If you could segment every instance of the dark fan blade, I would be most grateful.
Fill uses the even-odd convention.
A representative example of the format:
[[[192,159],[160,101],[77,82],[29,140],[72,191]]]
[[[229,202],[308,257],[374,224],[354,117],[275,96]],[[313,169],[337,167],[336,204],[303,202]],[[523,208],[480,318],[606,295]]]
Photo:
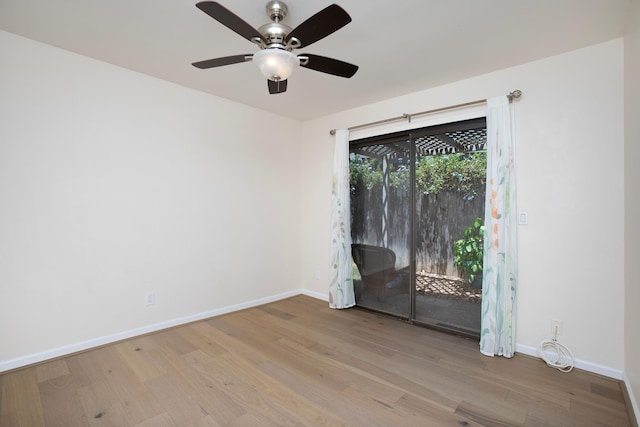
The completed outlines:
[[[300,48],[307,46],[331,34],[351,22],[351,18],[347,12],[338,5],[333,4],[317,13],[305,21],[290,32],[286,39],[287,43],[293,36],[301,42]]]
[[[277,81],[267,80],[268,84],[269,93],[272,94],[276,94],[285,92],[287,89],[287,80],[283,80]]]
[[[357,71],[359,67],[355,65],[331,58],[309,54],[302,54],[298,56],[308,58],[308,62],[304,65],[302,60],[300,66],[321,72],[347,78],[352,77]]]
[[[239,63],[247,61],[251,59],[252,55],[250,53],[245,55],[238,55],[223,57],[201,61],[193,63],[191,64],[194,66],[201,69],[205,69],[217,67]]]
[[[249,24],[235,14],[216,2],[208,1],[204,1],[196,4],[198,8],[225,26],[250,41],[256,37],[266,42],[261,34]]]

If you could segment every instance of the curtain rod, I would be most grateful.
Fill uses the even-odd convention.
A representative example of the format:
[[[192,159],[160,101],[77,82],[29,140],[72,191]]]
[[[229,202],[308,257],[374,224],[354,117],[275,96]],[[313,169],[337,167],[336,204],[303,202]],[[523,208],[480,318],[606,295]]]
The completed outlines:
[[[348,128],[349,131],[372,126],[405,119],[410,123],[412,118],[414,117],[431,114],[454,109],[478,105],[486,102],[488,100],[484,99],[482,100],[472,101],[451,106],[438,108],[411,114],[403,114],[399,116],[368,123],[354,126]],[[515,90],[506,95],[510,102],[521,97],[522,93],[520,90]],[[330,130],[330,135],[335,135],[336,129]]]

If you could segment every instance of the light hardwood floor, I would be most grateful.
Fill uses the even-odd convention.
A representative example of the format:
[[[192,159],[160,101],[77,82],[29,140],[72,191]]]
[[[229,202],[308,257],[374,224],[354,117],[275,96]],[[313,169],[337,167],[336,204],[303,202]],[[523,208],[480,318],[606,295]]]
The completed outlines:
[[[332,425],[376,426],[631,426],[620,382],[577,370],[567,374],[547,367],[541,360],[518,355],[512,359],[482,357],[476,342],[429,330],[359,310],[329,310],[326,303],[304,295],[145,336],[0,375],[0,427],[39,426],[115,426],[162,427]]]

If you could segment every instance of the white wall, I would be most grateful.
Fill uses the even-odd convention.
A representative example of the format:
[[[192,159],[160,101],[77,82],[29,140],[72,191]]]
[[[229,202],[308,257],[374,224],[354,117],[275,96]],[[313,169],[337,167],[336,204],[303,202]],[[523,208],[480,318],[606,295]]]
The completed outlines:
[[[29,360],[32,355],[85,342],[200,313],[299,290],[298,146],[299,123],[0,31],[0,270],[0,366],[8,368]],[[156,304],[146,308],[142,302],[148,289],[156,292]],[[279,132],[264,132],[265,127]]]
[[[640,37],[640,1],[636,0],[631,2],[625,34],[625,161],[625,299],[625,371],[634,396],[636,416],[640,419],[640,288],[639,272],[635,269],[640,258],[640,247],[638,243],[640,239],[640,193],[638,186],[640,182]]]
[[[299,124],[295,122],[41,44],[0,31],[0,115],[0,364],[52,349],[298,290],[326,296],[329,258],[329,225],[332,143],[328,130],[488,97],[519,89],[525,94],[516,105],[516,126],[519,209],[529,211],[530,225],[519,227],[520,271],[517,342],[521,348],[532,348],[549,335],[550,318],[564,319],[564,335],[560,338],[582,361],[620,373],[625,367],[623,348],[627,343],[627,371],[637,390],[638,366],[628,360],[638,355],[637,331],[624,333],[623,122],[623,41],[618,40]],[[628,118],[626,155],[637,159],[637,127]],[[638,213],[637,195],[626,192],[627,218]],[[147,289],[156,291],[156,305],[144,308],[142,299]],[[627,301],[639,299],[627,269]],[[637,325],[637,310],[627,307],[627,325]],[[627,243],[627,258],[637,259],[636,248]],[[625,182],[639,182],[631,171]],[[279,133],[261,132],[267,125]]]
[[[624,247],[623,134],[623,39],[613,41],[542,60],[322,118],[303,124],[302,171],[302,252],[301,281],[304,288],[320,293],[326,292],[329,263],[329,223],[332,153],[332,139],[328,130],[504,94],[515,89],[521,89],[524,95],[515,105],[516,117],[518,208],[529,212],[529,225],[519,227],[519,278],[517,328],[517,342],[520,349],[534,350],[540,341],[550,337],[550,319],[555,318],[564,320],[564,334],[559,340],[572,350],[584,366],[605,373],[621,376],[624,366],[624,309],[623,252]],[[313,273],[321,269],[321,280],[316,280]]]

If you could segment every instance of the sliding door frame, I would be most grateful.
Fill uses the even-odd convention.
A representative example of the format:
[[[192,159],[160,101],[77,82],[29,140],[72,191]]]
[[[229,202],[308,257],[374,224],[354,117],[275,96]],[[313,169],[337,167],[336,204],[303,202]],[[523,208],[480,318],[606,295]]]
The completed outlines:
[[[401,131],[349,141],[349,148],[350,152],[355,149],[378,145],[392,144],[400,142],[409,144],[409,164],[410,188],[409,199],[410,205],[408,239],[407,246],[409,250],[409,305],[408,317],[388,311],[355,305],[359,308],[377,312],[395,317],[416,325],[447,332],[451,334],[472,337],[468,334],[416,320],[416,276],[417,252],[416,229],[418,223],[416,206],[417,200],[416,169],[417,150],[416,141],[419,138],[484,127],[486,130],[486,117],[480,117],[471,119]],[[469,152],[469,150],[461,150],[462,146],[450,141],[452,150],[448,152],[436,153],[431,155],[446,154],[451,154]]]

